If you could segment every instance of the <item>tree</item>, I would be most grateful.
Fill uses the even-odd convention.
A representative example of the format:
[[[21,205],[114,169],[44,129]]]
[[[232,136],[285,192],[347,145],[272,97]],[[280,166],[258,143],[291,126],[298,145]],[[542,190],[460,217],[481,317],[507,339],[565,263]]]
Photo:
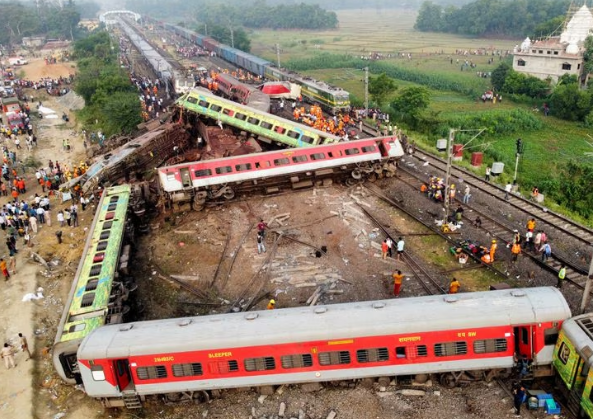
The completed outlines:
[[[382,106],[386,99],[391,93],[397,89],[397,87],[393,79],[389,78],[385,73],[383,73],[377,77],[370,77],[369,83],[368,90],[370,94],[373,101],[376,102],[379,107]]]
[[[410,122],[412,128],[416,128],[420,117],[422,113],[430,105],[430,94],[429,90],[423,87],[409,87],[402,90],[400,94],[391,102],[391,106],[396,113],[400,114]]]
[[[593,35],[589,35],[585,40],[584,45],[585,50],[583,55],[584,63],[582,72],[583,78],[582,76],[583,83],[586,87],[588,85],[589,79],[593,71]]]
[[[555,35],[559,35],[563,27],[563,25],[566,19],[565,16],[561,15],[550,19],[546,21],[542,22],[535,27],[532,35],[532,39],[542,38],[543,37]]]
[[[422,4],[420,9],[418,13],[417,19],[415,23],[414,28],[421,31],[432,31],[439,32],[442,28],[443,10],[441,6],[434,3],[430,1],[426,1],[422,3]]]
[[[103,114],[107,122],[105,126],[105,130],[107,134],[112,133],[124,133],[128,134],[137,129],[137,125],[142,122],[141,111],[141,105],[135,92],[117,92],[109,96],[102,107]]]
[[[593,101],[592,94],[588,91],[580,89],[577,83],[565,84],[557,86],[551,96],[550,101],[550,107],[553,114],[563,119],[574,121],[584,121],[587,116],[591,111],[593,107]]]
[[[493,88],[497,91],[502,91],[504,86],[507,75],[512,70],[510,66],[506,63],[501,63],[497,68],[493,70],[491,77],[491,81]]]
[[[244,29],[237,27],[233,27],[231,32],[231,26],[224,26],[212,24],[208,24],[209,31],[209,35],[220,42],[229,45],[234,45],[234,48],[247,52],[250,52],[251,47],[251,43]]]

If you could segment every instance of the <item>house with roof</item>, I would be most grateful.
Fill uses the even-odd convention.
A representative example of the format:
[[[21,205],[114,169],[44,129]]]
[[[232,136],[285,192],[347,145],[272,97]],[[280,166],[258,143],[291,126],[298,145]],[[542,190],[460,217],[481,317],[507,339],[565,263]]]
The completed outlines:
[[[583,77],[583,67],[584,41],[589,36],[593,36],[593,11],[584,5],[573,13],[560,36],[554,36],[540,40],[532,41],[527,37],[520,46],[516,46],[514,51],[513,66],[514,70],[545,80],[549,78],[556,83],[560,77],[566,74]]]

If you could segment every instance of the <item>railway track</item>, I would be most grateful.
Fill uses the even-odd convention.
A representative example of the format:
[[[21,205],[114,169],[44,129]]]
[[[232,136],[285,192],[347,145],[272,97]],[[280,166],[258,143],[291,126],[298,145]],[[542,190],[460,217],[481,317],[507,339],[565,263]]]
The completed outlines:
[[[475,189],[497,198],[515,208],[543,223],[552,227],[564,234],[571,236],[586,245],[593,243],[593,230],[578,223],[562,215],[549,210],[543,206],[528,199],[522,197],[515,194],[511,194],[508,200],[504,200],[505,194],[504,189],[484,180],[470,171],[453,165],[451,172],[452,178],[462,178],[464,181]],[[446,170],[446,163],[445,159],[439,158],[421,150],[416,149],[414,153],[414,157],[424,162],[428,162],[430,166],[444,173]]]
[[[407,265],[413,272],[416,279],[420,285],[425,291],[427,295],[444,294],[446,289],[423,267],[421,262],[420,262],[408,252],[404,252],[403,259]],[[391,229],[386,228],[381,222],[362,206],[360,208],[375,224],[384,234],[385,236],[391,238],[394,244],[397,242],[397,238],[400,233]]]
[[[532,260],[535,264],[544,269],[557,275],[562,265],[566,266],[566,276],[565,281],[583,291],[587,280],[588,273],[585,269],[554,253],[550,256],[546,262],[541,261],[541,255],[535,252],[522,249],[522,255]],[[503,243],[512,243],[514,234],[515,226],[503,224],[490,216],[479,207],[475,205],[467,204],[463,204],[463,208],[472,210],[472,214],[480,217],[482,222],[480,228],[486,232],[492,237],[497,239]],[[399,180],[419,192],[420,185],[424,182],[423,174],[415,173],[410,169],[405,167],[401,167],[396,176]],[[500,199],[505,202],[504,191]],[[464,217],[466,221],[472,222],[474,220],[468,220],[464,213]],[[460,204],[462,201],[456,200]]]

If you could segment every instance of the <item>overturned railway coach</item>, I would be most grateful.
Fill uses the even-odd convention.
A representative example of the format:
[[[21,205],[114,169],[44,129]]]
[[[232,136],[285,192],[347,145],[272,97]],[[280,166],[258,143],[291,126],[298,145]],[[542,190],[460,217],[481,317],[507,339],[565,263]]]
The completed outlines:
[[[285,190],[292,190],[310,187],[327,180],[345,180],[348,186],[362,181],[394,176],[396,169],[396,161],[404,154],[401,144],[395,136],[342,142],[335,144],[275,151],[225,158],[186,163],[158,168],[159,181],[163,191],[171,203],[192,202],[192,207],[196,210],[201,210],[209,200],[231,200],[239,193],[253,193],[270,194]]]
[[[84,388],[89,396],[103,399],[108,406],[138,407],[147,395],[165,395],[170,401],[185,398],[207,398],[208,390],[229,388],[358,379],[368,377],[388,381],[394,376],[437,373],[445,385],[454,385],[460,376],[489,379],[514,366],[514,357],[524,355],[533,361],[534,369],[549,373],[555,341],[563,322],[572,315],[560,291],[551,287],[544,287],[423,297],[317,306],[150,321],[103,327],[93,331],[79,347],[78,357]]]

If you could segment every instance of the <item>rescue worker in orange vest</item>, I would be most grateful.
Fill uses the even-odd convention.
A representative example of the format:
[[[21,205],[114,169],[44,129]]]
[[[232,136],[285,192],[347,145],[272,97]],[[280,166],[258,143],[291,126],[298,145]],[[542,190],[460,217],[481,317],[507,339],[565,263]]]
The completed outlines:
[[[496,240],[492,240],[492,242],[489,253],[490,257],[491,263],[494,262],[494,256],[497,248],[497,244]]]
[[[271,310],[275,309],[275,304],[276,304],[274,299],[271,299],[268,304],[267,306],[267,310]]]
[[[512,258],[512,262],[516,262],[519,254],[521,253],[521,247],[518,241],[514,241],[514,242],[511,248]]]
[[[420,188],[421,193],[426,193],[428,189],[427,185],[423,183]]]
[[[449,294],[457,294],[460,288],[460,282],[455,278],[453,278],[449,286]]]
[[[536,222],[534,218],[533,218],[529,220],[528,221],[526,227],[528,231],[529,231],[533,232],[536,226]]]

